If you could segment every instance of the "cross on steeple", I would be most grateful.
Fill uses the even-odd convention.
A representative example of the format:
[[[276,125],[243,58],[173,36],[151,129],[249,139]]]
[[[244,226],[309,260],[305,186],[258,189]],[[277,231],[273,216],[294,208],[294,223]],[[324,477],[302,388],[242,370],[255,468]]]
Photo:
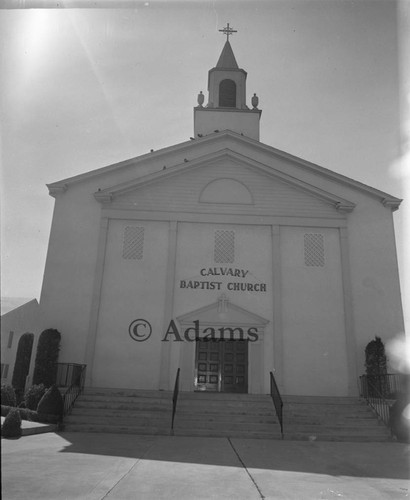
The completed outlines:
[[[230,28],[229,23],[227,23],[227,26],[222,29],[218,30],[219,32],[223,32],[224,35],[225,33],[227,37],[227,41],[229,41],[229,36],[238,31],[236,30],[232,30],[234,29]]]

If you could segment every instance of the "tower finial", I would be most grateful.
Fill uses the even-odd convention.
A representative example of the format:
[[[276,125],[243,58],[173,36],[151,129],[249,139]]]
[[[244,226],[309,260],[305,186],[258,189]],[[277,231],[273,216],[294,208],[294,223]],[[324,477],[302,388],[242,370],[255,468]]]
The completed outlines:
[[[227,40],[229,43],[229,36],[238,31],[236,30],[232,30],[234,29],[230,28],[229,23],[227,23],[227,26],[220,30],[217,31],[221,32],[227,36]]]

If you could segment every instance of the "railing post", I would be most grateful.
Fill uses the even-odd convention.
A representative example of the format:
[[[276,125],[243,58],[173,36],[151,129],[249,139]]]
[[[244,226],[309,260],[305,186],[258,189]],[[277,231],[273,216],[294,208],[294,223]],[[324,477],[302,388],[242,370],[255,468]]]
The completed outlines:
[[[85,380],[86,366],[87,365],[68,364],[66,366],[66,381],[68,376],[69,365],[71,365],[72,369],[76,367],[80,370],[78,376],[76,376],[74,380],[71,380],[71,384],[63,396],[64,408],[63,414],[63,418],[68,414],[75,402],[79,395],[83,392]],[[73,379],[73,372],[71,372],[72,378]]]
[[[278,419],[280,424],[281,432],[282,439],[284,439],[283,424],[283,402],[275,379],[272,370],[270,373],[270,391],[272,399]]]
[[[177,404],[178,397],[179,393],[179,384],[180,368],[177,369],[177,370],[174,388],[173,397],[172,402],[173,400],[172,418],[171,427],[171,431],[173,431],[174,426],[174,422]]]
[[[384,396],[383,391],[378,390],[386,385],[385,382],[387,379],[383,374],[384,380],[382,381],[375,376],[362,375],[360,378],[361,384],[361,395],[366,401],[369,406],[373,409],[376,414],[390,430],[392,432],[390,425],[390,406]]]

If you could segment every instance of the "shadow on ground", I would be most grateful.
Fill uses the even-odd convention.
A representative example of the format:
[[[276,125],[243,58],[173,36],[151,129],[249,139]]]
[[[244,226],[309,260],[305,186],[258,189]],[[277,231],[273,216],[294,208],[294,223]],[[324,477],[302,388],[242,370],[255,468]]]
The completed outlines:
[[[400,479],[409,479],[410,446],[395,442],[371,443],[288,441],[272,440],[153,436],[125,435],[121,434],[75,433],[59,433],[68,444],[59,451],[65,453],[104,455],[140,459],[199,464],[228,467],[238,465],[238,461],[248,468],[339,476]]]

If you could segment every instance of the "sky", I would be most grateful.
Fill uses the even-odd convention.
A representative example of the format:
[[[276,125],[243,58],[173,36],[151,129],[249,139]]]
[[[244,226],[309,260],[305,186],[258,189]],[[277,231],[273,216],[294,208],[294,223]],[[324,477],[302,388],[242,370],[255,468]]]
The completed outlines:
[[[340,0],[122,1],[5,1],[0,12],[0,53],[1,177],[2,297],[36,298],[40,296],[54,201],[48,194],[46,184],[185,141],[193,134],[193,110],[199,90],[206,95],[208,70],[215,66],[225,41],[225,36],[217,31],[228,23],[237,31],[230,40],[238,65],[247,71],[248,104],[253,93],[257,93],[262,112],[260,141],[380,189],[400,198],[405,197],[407,177],[404,160],[408,145],[403,124],[408,119],[403,102],[403,62],[408,47],[403,41],[403,30],[408,20],[407,0],[398,4],[393,0]],[[406,225],[407,201],[394,216],[404,300],[406,295]]]

